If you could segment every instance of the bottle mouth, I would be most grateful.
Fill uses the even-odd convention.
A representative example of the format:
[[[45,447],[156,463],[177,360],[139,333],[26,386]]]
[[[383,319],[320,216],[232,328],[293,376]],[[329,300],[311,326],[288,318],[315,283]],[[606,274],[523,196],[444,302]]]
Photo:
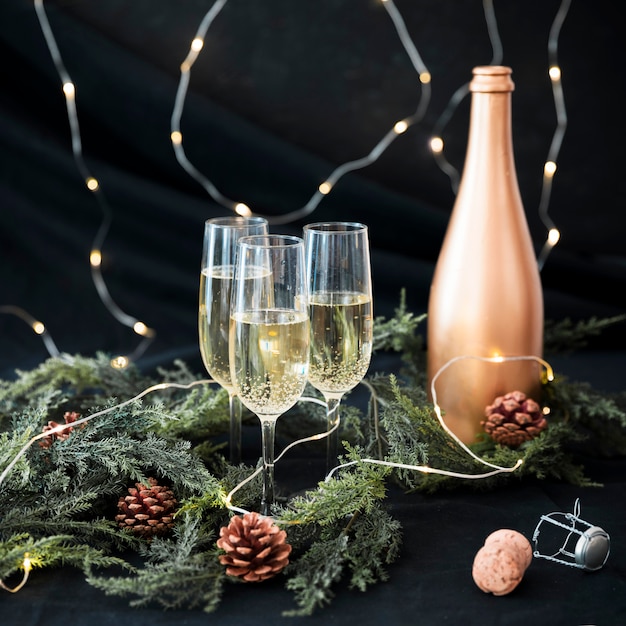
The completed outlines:
[[[487,93],[500,92],[512,92],[515,87],[514,83],[511,78],[512,70],[509,66],[494,65],[492,66],[478,66],[473,69],[473,78],[469,86],[470,92],[483,92]]]

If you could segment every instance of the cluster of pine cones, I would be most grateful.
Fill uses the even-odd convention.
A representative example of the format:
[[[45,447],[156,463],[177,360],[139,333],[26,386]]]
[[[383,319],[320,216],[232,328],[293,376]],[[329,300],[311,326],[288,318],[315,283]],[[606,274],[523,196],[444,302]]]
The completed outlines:
[[[226,566],[226,574],[240,579],[246,582],[260,582],[271,578],[280,572],[289,562],[289,558],[292,548],[286,541],[286,532],[278,527],[272,518],[262,516],[255,511],[241,515],[234,515],[228,525],[221,528],[217,546],[225,552],[219,556],[220,562]],[[115,518],[120,527],[148,540],[156,536],[164,536],[174,525],[174,514],[177,504],[174,494],[168,487],[159,485],[156,479],[150,478],[149,485],[138,483],[128,489],[128,495],[120,497],[118,503],[118,513]]]

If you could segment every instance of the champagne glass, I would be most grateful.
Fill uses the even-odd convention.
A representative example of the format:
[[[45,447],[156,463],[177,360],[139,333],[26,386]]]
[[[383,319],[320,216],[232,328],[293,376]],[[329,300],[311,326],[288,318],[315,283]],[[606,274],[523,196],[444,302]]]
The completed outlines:
[[[309,355],[309,328],[307,288],[304,260],[304,243],[301,238],[287,235],[246,236],[239,241],[231,304],[230,343],[230,359],[231,377],[238,396],[246,407],[258,416],[262,428],[263,490],[260,513],[270,516],[274,498],[274,447],[276,420],[296,404],[307,383]]]
[[[327,473],[337,465],[339,408],[342,397],[359,383],[367,372],[371,358],[373,339],[373,304],[368,235],[368,227],[360,223],[344,222],[327,222],[304,225],[304,233],[307,271],[309,283],[309,310],[311,335],[309,377],[310,384],[322,393],[327,405]]]
[[[243,236],[268,233],[268,221],[260,217],[245,217],[231,216],[208,219],[205,223],[200,282],[198,327],[200,351],[204,365],[209,375],[227,391],[229,396],[230,427],[229,452],[231,463],[239,463],[241,459],[241,430],[242,408],[231,381],[229,364],[228,341],[231,291],[238,240]]]

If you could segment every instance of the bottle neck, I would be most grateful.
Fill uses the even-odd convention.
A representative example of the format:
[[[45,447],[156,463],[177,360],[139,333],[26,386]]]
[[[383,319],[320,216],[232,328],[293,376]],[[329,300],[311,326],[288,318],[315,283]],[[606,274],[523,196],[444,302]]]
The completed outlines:
[[[485,172],[485,175],[496,174],[500,176],[504,172],[515,177],[512,136],[511,113],[511,92],[507,91],[499,92],[472,92],[470,120],[465,168],[478,171],[463,177],[473,176],[476,172]]]

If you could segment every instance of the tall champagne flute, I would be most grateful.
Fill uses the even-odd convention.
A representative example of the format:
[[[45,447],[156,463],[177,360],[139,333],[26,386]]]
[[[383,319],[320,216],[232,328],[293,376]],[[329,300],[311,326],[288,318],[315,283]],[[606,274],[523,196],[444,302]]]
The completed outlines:
[[[274,446],[276,422],[279,417],[295,405],[305,388],[308,374],[309,348],[309,324],[307,298],[307,284],[304,262],[304,244],[302,238],[284,235],[266,235],[240,238],[231,303],[230,354],[231,378],[239,398],[246,407],[259,417],[262,431],[263,489],[261,513],[270,516],[275,497],[274,474]]]
[[[228,392],[230,418],[229,455],[231,463],[239,463],[241,459],[241,430],[242,408],[231,381],[229,363],[228,343],[231,291],[238,240],[243,236],[268,233],[268,223],[266,219],[258,217],[243,217],[231,216],[208,219],[205,223],[200,282],[198,323],[200,352],[206,369],[210,376]]]
[[[337,465],[339,408],[342,397],[359,383],[367,372],[371,358],[373,339],[373,302],[368,233],[368,227],[360,223],[344,222],[327,222],[304,225],[307,272],[309,283],[309,308],[311,335],[309,377],[309,383],[322,393],[327,405],[327,473]]]

